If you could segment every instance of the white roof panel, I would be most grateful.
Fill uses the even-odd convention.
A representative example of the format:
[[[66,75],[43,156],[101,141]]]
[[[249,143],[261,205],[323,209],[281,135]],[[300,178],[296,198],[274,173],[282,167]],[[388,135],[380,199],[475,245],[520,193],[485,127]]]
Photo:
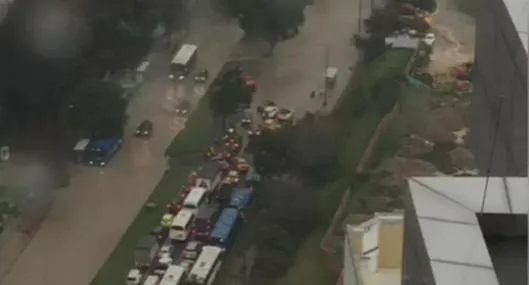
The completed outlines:
[[[513,23],[520,37],[521,42],[524,46],[526,53],[528,50],[528,43],[529,21],[529,0],[503,0],[511,17]]]
[[[483,177],[413,177],[408,180],[410,195],[417,214],[418,221],[437,285],[499,285],[477,218],[477,213],[525,214],[529,213],[529,179],[525,177],[511,177],[507,178],[493,177],[489,178],[486,195],[484,196],[487,178]],[[486,202],[482,212],[481,204],[484,198]]]
[[[529,179],[522,177],[510,177],[505,179],[498,177],[491,177],[488,182],[488,186],[485,187],[487,182],[485,177],[415,177],[410,180],[410,190],[415,199],[428,199],[417,195],[419,189],[429,188],[433,195],[438,195],[437,202],[442,197],[446,201],[440,207],[451,207],[448,201],[452,201],[473,212],[480,212],[485,189],[487,187],[487,193],[483,212],[492,213],[511,213],[511,206],[513,213],[519,214],[528,212],[529,203],[523,201],[529,201]],[[430,204],[426,209],[430,208],[434,209]],[[507,185],[508,191],[505,191]],[[427,200],[423,201],[427,204]]]
[[[419,199],[422,203],[415,203],[415,209],[417,217],[433,217],[453,221],[457,221],[471,223],[475,223],[475,213],[448,199],[445,199],[444,203],[439,203],[440,196],[424,187],[428,187],[420,181],[413,180],[409,180],[410,190],[414,200]]]
[[[469,264],[492,268],[492,263],[485,243],[482,236],[481,230],[479,225],[472,225],[456,223],[437,221],[425,219],[419,219],[420,228],[423,236],[428,254],[431,260]]]
[[[472,284],[487,285],[498,285],[498,281],[494,269],[477,267],[456,265],[454,264],[439,262],[432,262],[432,270],[437,284],[464,285]]]

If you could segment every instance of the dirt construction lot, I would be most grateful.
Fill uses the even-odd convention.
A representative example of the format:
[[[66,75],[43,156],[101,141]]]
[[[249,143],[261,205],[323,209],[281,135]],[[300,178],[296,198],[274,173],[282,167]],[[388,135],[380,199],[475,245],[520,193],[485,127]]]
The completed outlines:
[[[472,61],[474,57],[475,27],[475,19],[461,10],[465,10],[465,3],[460,3],[463,1],[472,1],[470,0],[438,0],[438,8],[436,12],[433,16],[433,28],[436,35],[436,41],[432,55],[432,61],[429,67],[429,71],[435,74],[444,72],[450,67],[460,63]]]

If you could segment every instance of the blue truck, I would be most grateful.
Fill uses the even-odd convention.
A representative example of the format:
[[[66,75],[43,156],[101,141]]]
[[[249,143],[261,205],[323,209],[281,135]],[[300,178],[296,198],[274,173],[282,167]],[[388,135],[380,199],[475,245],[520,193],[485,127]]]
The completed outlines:
[[[123,136],[117,136],[110,138],[96,140],[92,140],[85,151],[86,159],[87,164],[91,166],[103,167],[106,166],[113,157],[121,148],[123,144]]]
[[[225,208],[221,213],[219,218],[216,223],[211,233],[211,244],[219,246],[228,250],[232,246],[234,242],[242,222],[241,216],[239,210],[232,208]]]
[[[237,188],[232,191],[229,207],[234,208],[240,211],[244,210],[248,205],[251,201],[254,193],[254,189],[252,188]]]

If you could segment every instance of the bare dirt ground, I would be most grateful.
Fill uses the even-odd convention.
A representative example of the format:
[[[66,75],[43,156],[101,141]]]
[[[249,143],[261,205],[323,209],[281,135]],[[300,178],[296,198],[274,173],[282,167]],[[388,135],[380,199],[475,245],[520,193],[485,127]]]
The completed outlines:
[[[473,61],[474,55],[475,29],[475,18],[462,11],[468,11],[467,6],[463,1],[472,1],[470,0],[438,0],[438,9],[433,16],[433,29],[436,36],[436,41],[432,55],[432,61],[429,67],[430,73],[435,74],[445,72],[450,67],[464,62]]]

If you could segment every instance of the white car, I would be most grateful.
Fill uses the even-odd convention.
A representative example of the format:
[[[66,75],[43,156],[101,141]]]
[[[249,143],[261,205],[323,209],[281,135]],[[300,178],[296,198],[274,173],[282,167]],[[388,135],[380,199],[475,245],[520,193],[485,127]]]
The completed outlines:
[[[164,244],[160,249],[158,253],[158,256],[161,258],[169,256],[169,258],[172,254],[173,250],[173,245],[171,244]]]
[[[275,118],[277,115],[279,111],[279,109],[277,106],[273,106],[269,105],[270,106],[265,106],[263,110],[263,117],[268,119]]]
[[[201,248],[201,243],[197,241],[192,241],[188,242],[183,252],[183,255],[184,259],[193,260],[197,258]]]
[[[291,119],[293,115],[293,111],[290,109],[280,109],[277,114],[277,116],[278,120],[285,121],[289,120]]]
[[[138,269],[131,269],[128,274],[127,276],[126,283],[128,285],[138,285],[140,282],[143,276],[140,270]]]
[[[423,39],[422,41],[428,45],[431,46],[435,43],[436,38],[434,33],[427,33]]]

